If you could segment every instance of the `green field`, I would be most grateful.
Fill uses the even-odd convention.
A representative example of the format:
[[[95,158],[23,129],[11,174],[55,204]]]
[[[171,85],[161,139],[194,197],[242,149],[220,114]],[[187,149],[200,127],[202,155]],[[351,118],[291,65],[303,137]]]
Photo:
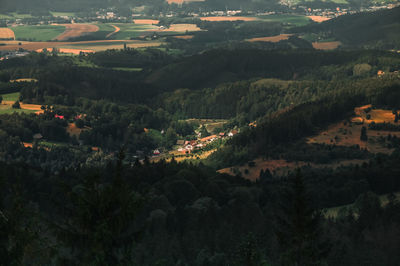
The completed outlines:
[[[19,14],[15,12],[11,12],[13,13],[1,14],[0,15],[0,19],[17,19],[32,18],[32,15],[28,14]]]
[[[120,40],[124,40],[141,36],[142,34],[143,36],[146,31],[158,29],[158,27],[153,25],[142,25],[138,24],[138,25],[127,23],[118,23],[114,25],[120,28],[120,32],[117,33],[111,36],[112,39]]]
[[[55,17],[61,17],[65,16],[70,17],[74,17],[75,15],[75,13],[71,12],[56,12],[50,11],[51,14]]]
[[[91,40],[103,40],[108,39],[107,36],[109,34],[115,31],[115,28],[110,25],[112,24],[102,23],[96,23],[96,27],[97,25],[99,28],[99,30],[95,32],[93,32],[79,38],[76,39],[84,41]]]
[[[84,49],[85,49],[89,47],[104,46],[109,46],[120,45],[122,49],[125,42],[123,41],[108,42],[104,41],[105,42],[99,41],[97,42],[79,43],[71,43],[65,46],[66,48],[79,49],[77,48]]]
[[[9,108],[8,106],[0,105],[0,114],[5,114],[22,113],[34,113],[37,111],[33,110],[17,109]]]
[[[42,41],[48,41],[53,39],[64,32],[66,27],[62,26],[44,25],[36,26],[27,25],[23,26],[19,26],[10,28],[14,31],[17,40],[21,40]]]
[[[0,104],[0,114],[11,114],[15,112],[18,113],[34,113],[37,111],[33,110],[19,109],[14,109],[9,105]],[[12,101],[14,102],[18,100],[20,95],[19,91],[15,93],[3,94],[2,97],[3,97],[3,101]]]
[[[17,101],[19,99],[20,93],[18,92],[14,93],[4,94],[1,96],[3,97],[3,101]]]
[[[135,68],[119,67],[115,67],[111,69],[114,69],[112,70],[124,71],[137,72],[142,71],[142,68]]]
[[[259,17],[264,21],[277,22],[283,23],[286,26],[290,27],[303,26],[309,24],[311,21],[308,17],[300,15],[276,14],[278,15],[273,15],[263,16]]]
[[[11,19],[14,18],[10,15],[6,14],[0,14],[0,19]]]

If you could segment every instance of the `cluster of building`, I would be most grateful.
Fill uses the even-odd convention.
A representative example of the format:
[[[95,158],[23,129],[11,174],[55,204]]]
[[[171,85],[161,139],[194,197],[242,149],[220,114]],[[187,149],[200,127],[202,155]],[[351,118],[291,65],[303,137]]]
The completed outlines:
[[[223,139],[228,137],[232,137],[238,133],[238,131],[237,130],[233,130],[228,133],[221,132],[221,133],[208,136],[207,137],[199,138],[196,140],[184,141],[186,140],[177,140],[176,146],[177,145],[179,146],[178,151],[184,153],[190,153],[194,151],[195,150],[200,150],[202,149],[209,144],[219,139]]]
[[[5,53],[3,54],[4,55],[0,54],[0,61],[1,61],[13,58],[26,56],[27,54],[28,56],[29,52],[23,51],[9,51]]]

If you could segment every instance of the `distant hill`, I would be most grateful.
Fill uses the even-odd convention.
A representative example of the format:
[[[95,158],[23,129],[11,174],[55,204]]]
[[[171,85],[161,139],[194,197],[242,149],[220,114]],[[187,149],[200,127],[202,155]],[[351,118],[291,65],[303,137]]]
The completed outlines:
[[[319,24],[315,24],[297,28],[292,31],[299,33],[301,32],[315,33],[341,41],[344,46],[351,47],[377,48],[384,49],[400,49],[400,7],[373,12],[353,14],[354,15],[345,15]]]

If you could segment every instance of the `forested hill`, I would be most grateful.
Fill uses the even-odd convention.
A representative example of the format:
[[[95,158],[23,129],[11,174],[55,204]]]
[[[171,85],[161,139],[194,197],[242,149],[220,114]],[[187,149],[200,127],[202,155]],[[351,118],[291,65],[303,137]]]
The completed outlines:
[[[400,49],[400,37],[398,33],[400,32],[400,7],[374,12],[356,13],[358,14],[340,16],[334,19],[318,24],[317,23],[292,30],[295,32],[312,32],[322,34],[326,37],[332,37],[342,42],[346,46],[388,49]]]
[[[329,52],[312,50],[294,51],[265,51],[253,49],[245,49],[241,50],[214,50],[186,58],[176,63],[171,64],[153,72],[147,78],[148,83],[164,88],[196,88],[213,87],[223,82],[241,80],[260,77],[269,78],[276,78],[288,80],[299,78],[319,72],[317,79],[331,79],[329,72],[327,75],[320,73],[321,69],[327,70],[329,66],[345,65],[350,63],[353,64],[348,72],[352,75],[352,68],[355,63],[374,62],[374,58],[378,55],[391,58],[397,58],[396,54],[377,51],[352,51],[348,52],[340,51],[333,51]]]

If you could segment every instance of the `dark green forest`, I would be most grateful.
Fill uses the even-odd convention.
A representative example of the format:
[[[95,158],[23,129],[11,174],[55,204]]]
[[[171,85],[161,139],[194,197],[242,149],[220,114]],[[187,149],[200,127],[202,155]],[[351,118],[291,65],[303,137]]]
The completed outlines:
[[[327,22],[289,30],[299,35],[305,32],[336,38],[344,44],[340,49],[329,51],[314,50],[310,43],[296,36],[275,44],[243,43],[239,38],[278,34],[287,30],[277,23],[246,24],[197,22],[209,31],[196,33],[192,40],[171,40],[167,46],[159,48],[109,50],[102,52],[69,56],[46,52],[0,60],[0,214],[0,265],[146,265],[203,266],[244,265],[248,266],[285,265],[398,265],[400,244],[400,138],[395,134],[399,132],[400,90],[400,53],[391,50],[398,45],[396,26],[398,8],[387,11],[340,17]],[[325,131],[336,123],[350,124],[356,107],[369,105],[363,112],[368,118],[375,109],[387,110],[394,117],[392,122],[358,124],[357,139],[367,143],[373,132],[379,135],[376,139],[386,152],[374,152],[357,144],[350,146],[307,142],[307,138]],[[50,6],[58,10],[86,10],[94,1],[49,2],[41,1],[8,1],[0,10],[25,10],[34,5],[39,9]],[[183,144],[215,134],[219,139],[206,146],[204,151],[215,151],[205,158],[200,158],[198,150],[166,159],[161,156]],[[258,166],[260,159],[293,163],[286,171],[260,167],[254,180],[246,179],[246,172]],[[96,1],[97,7],[143,4],[143,1]],[[229,1],[230,7],[254,8],[265,1]],[[193,7],[228,5],[227,1],[194,2]],[[22,108],[28,103],[40,106],[39,114]],[[214,129],[201,125],[203,119],[218,124]],[[224,173],[221,168],[231,169],[234,174]],[[379,17],[383,24],[375,23]],[[156,5],[162,1],[150,1]]]

